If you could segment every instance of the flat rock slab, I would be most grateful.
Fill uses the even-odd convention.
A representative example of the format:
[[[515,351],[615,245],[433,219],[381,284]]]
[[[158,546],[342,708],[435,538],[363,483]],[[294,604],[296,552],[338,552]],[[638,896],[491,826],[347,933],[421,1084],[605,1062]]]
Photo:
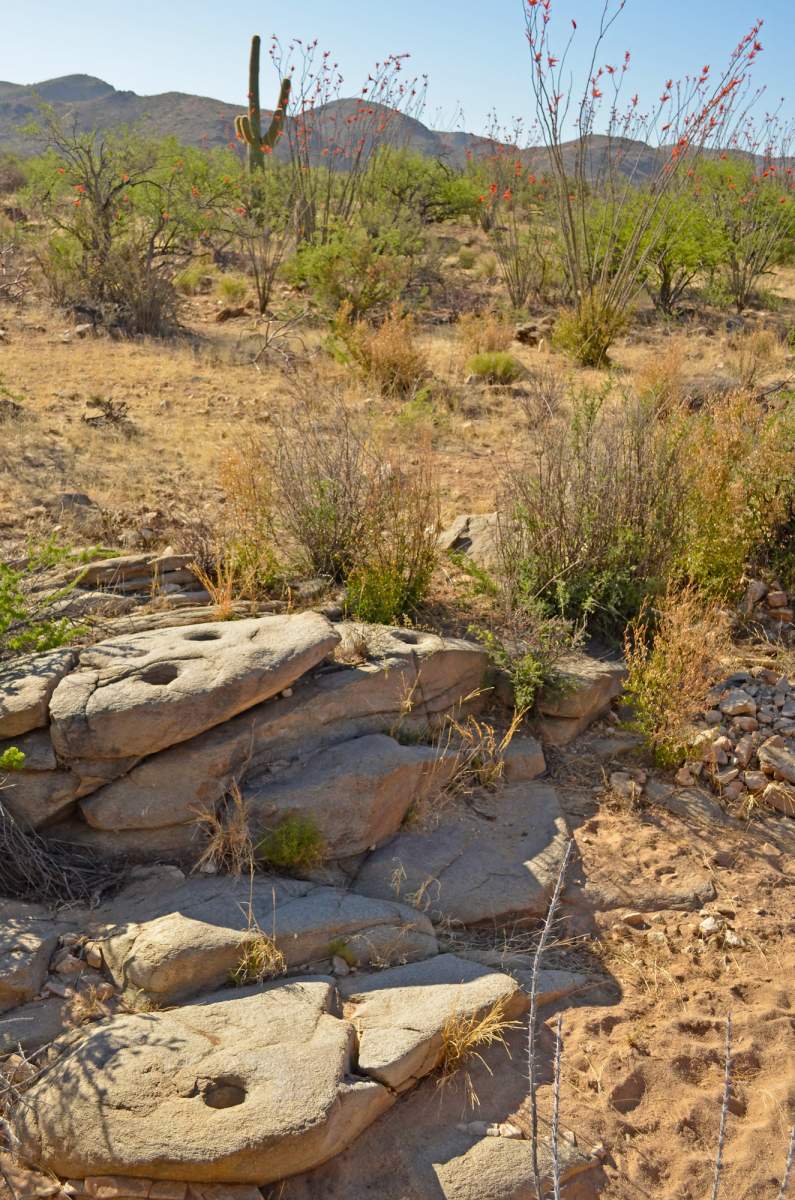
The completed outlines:
[[[770,738],[759,747],[758,754],[760,766],[765,773],[772,776],[776,779],[795,784],[795,740],[785,738],[781,736],[775,736]]]
[[[118,759],[150,755],[176,743],[183,742],[280,692],[325,658],[340,640],[330,623],[319,614],[310,612],[291,616],[273,616],[235,622],[217,622],[176,630],[160,630],[104,641],[81,653],[78,668],[61,681],[50,698],[51,736],[59,759]]]
[[[115,1174],[161,1180],[266,1184],[319,1165],[348,1146],[360,1132],[394,1102],[391,1093],[377,1082],[352,1078],[355,1032],[349,1023],[333,1015],[335,993],[330,980],[294,980],[240,997],[214,996],[204,1003],[163,1012],[117,1016],[90,1028],[79,1041],[68,1035],[55,1044],[60,1057],[27,1092],[27,1103],[12,1114],[12,1131],[21,1159],[66,1177]]]
[[[527,1120],[519,1121],[514,1115],[526,1108],[526,1028],[507,1033],[510,1057],[503,1046],[480,1048],[484,1062],[473,1057],[465,1067],[480,1104],[474,1111],[468,1106],[463,1072],[440,1089],[432,1078],[425,1081],[385,1115],[368,1128],[350,1148],[313,1172],[286,1181],[280,1200],[435,1200],[535,1200],[530,1141],[485,1135],[484,1130],[507,1123],[528,1127]],[[593,1160],[578,1150],[571,1136],[562,1135],[559,1144],[565,1198],[595,1200],[596,1190],[578,1189],[588,1181]],[[550,1162],[547,1126],[542,1122],[539,1155],[542,1176],[549,1180]]]
[[[60,934],[71,928],[68,922],[55,920],[44,906],[0,899],[0,1013],[32,1000],[42,987],[50,959],[57,945]]]
[[[363,894],[407,901],[436,920],[450,920],[467,926],[488,921],[505,922],[544,915],[570,838],[555,788],[543,783],[513,784],[471,806],[457,807],[430,832],[404,831],[372,854],[358,873],[352,889]]]
[[[413,1086],[438,1065],[443,1055],[445,1026],[454,1017],[466,1021],[484,1016],[499,1005],[501,1018],[512,1020],[527,1009],[529,1001],[514,979],[484,966],[446,953],[426,961],[392,968],[373,975],[345,979],[339,989],[345,1001],[344,1014],[354,1023],[359,1040],[358,1069],[396,1092],[401,1092]]]
[[[339,625],[343,639],[365,639],[370,658],[356,667],[330,663],[311,677],[297,680],[290,695],[271,699],[197,736],[143,760],[122,777],[108,784],[85,807],[86,820],[107,823],[115,814],[118,834],[117,852],[145,859],[171,852],[177,845],[188,848],[193,840],[191,830],[168,832],[194,820],[196,811],[214,806],[246,768],[252,777],[270,769],[275,783],[281,770],[304,764],[312,754],[340,742],[401,727],[411,730],[423,729],[480,688],[488,660],[482,648],[471,643],[410,630]],[[113,837],[82,835],[103,853],[113,852]],[[141,837],[129,829],[131,821],[147,821]],[[240,627],[242,621],[221,628]]]
[[[98,911],[94,932],[111,975],[118,986],[141,991],[162,1004],[212,990],[226,982],[240,963],[242,951],[257,928],[274,940],[290,969],[328,963],[341,950],[356,963],[399,963],[437,954],[437,943],[429,918],[394,900],[379,900],[301,881],[258,876],[252,881],[230,878],[191,878],[173,887],[144,879],[128,888],[110,905]]]
[[[53,998],[46,1000],[37,1000],[20,1006],[0,1017],[0,1056],[11,1053],[19,1047],[27,1053],[31,1053],[55,1040],[64,1032],[67,1024],[66,1002],[58,998]]]
[[[77,654],[73,650],[58,649],[46,653],[20,658],[0,668],[0,738],[9,739],[47,725],[49,719],[48,708],[50,698],[57,685],[69,672],[77,661]]]
[[[385,734],[374,734],[351,740],[317,753],[305,767],[276,782],[248,781],[243,789],[254,833],[259,835],[285,818],[297,815],[310,819],[324,840],[324,858],[335,859],[358,854],[379,843],[397,831],[409,809],[432,784],[434,768],[439,760],[437,751],[426,745],[403,745]]]
[[[578,654],[562,661],[559,667],[560,685],[551,691],[542,691],[537,702],[538,711],[547,716],[571,719],[577,719],[587,716],[593,718],[607,707],[613,698],[620,694],[626,673],[624,663],[609,662]]]

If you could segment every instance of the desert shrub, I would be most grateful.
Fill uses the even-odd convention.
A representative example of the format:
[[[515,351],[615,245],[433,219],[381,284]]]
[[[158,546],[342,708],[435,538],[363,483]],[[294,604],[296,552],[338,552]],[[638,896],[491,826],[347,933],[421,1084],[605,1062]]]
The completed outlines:
[[[390,624],[416,612],[427,594],[438,557],[437,537],[439,526],[438,491],[431,463],[427,457],[407,471],[393,464],[382,472],[367,542],[361,549],[358,562],[347,578],[347,609],[354,618],[363,622]]]
[[[328,240],[319,243],[309,242],[302,244],[293,258],[285,265],[284,272],[289,282],[309,289],[318,303],[330,313],[336,313],[343,304],[348,306],[351,320],[385,311],[401,297],[409,286],[422,246],[421,239],[405,236],[401,228],[386,228],[375,235],[359,224],[335,230]]]
[[[53,538],[41,544],[29,546],[21,558],[13,562],[0,562],[0,659],[18,654],[42,652],[66,644],[79,632],[80,623],[63,611],[78,580],[63,585],[53,579],[53,568],[79,564],[80,556]]]
[[[438,526],[438,495],[434,476],[425,458],[408,471],[390,462],[341,402],[322,411],[301,395],[288,415],[277,417],[275,432],[259,449],[259,468],[271,486],[274,524],[292,545],[299,568],[348,587],[349,608],[363,620],[392,621],[412,611],[424,596],[436,558],[436,533]]]
[[[449,165],[407,148],[386,145],[379,148],[374,156],[362,181],[362,198],[365,205],[381,207],[394,216],[409,213],[415,214],[423,225],[451,220],[460,220],[473,214],[477,206],[477,190],[473,181]]]
[[[216,283],[216,291],[220,298],[231,303],[238,303],[244,299],[248,290],[248,281],[242,276],[237,275],[223,274],[218,279]]]
[[[30,164],[26,197],[54,232],[40,258],[42,272],[55,303],[91,310],[99,319],[133,333],[158,334],[170,332],[176,325],[178,298],[173,279],[191,258],[196,238],[208,220],[195,179],[205,179],[209,160],[199,152],[182,149],[173,140],[151,141],[125,131],[93,135],[66,128],[51,109],[43,109],[38,135],[48,151]]]
[[[523,367],[513,356],[503,351],[490,351],[477,354],[470,358],[467,364],[467,370],[471,374],[487,383],[505,385],[516,382],[523,374]]]
[[[700,411],[681,418],[680,426],[685,475],[683,540],[677,563],[680,574],[709,597],[729,598],[738,592],[746,568],[768,565],[774,570],[792,563],[795,552],[793,517],[795,513],[795,414],[791,405],[769,413],[745,392],[713,401]]]
[[[738,312],[742,312],[749,304],[760,281],[775,265],[789,259],[795,249],[795,199],[791,177],[779,171],[772,158],[761,166],[751,158],[721,155],[721,159],[702,163],[698,171],[697,189],[710,216],[712,235],[722,247],[719,265],[719,286],[723,288]],[[782,146],[782,157],[786,156],[787,146]]]
[[[195,262],[190,264],[176,275],[173,282],[178,292],[187,296],[193,296],[203,289],[205,280],[212,277],[212,271],[207,263]]]
[[[394,304],[381,322],[373,325],[363,320],[350,321],[350,308],[344,305],[335,319],[334,330],[337,341],[344,349],[343,354],[355,364],[366,382],[375,387],[385,398],[404,398],[412,395],[428,376],[429,371],[427,358],[416,342],[416,322],[413,314],[403,312],[398,304]]]
[[[273,519],[272,485],[269,475],[261,469],[257,443],[242,441],[221,460],[220,479],[226,499],[225,513],[217,532],[208,562],[198,564],[220,584],[226,583],[230,599],[234,596],[253,599],[269,594],[281,578],[282,570],[275,548],[276,542]]]
[[[465,313],[460,316],[456,326],[456,332],[463,347],[471,355],[508,351],[514,339],[515,333],[514,323],[507,317],[492,310],[475,313]]]
[[[507,673],[513,687],[515,708],[520,712],[528,712],[532,710],[540,692],[545,688],[555,688],[560,682],[559,663],[582,641],[582,632],[564,618],[548,616],[539,605],[527,602],[521,609],[511,611],[507,629],[498,636],[494,631],[471,627],[470,631],[487,649],[493,663]]]
[[[22,190],[27,182],[27,173],[24,162],[16,155],[7,152],[0,154],[0,195],[11,195]]]
[[[727,616],[713,603],[706,602],[693,589],[669,590],[656,606],[646,601],[638,616],[629,624],[625,638],[625,654],[628,671],[624,694],[633,708],[632,726],[642,734],[658,765],[672,768],[683,761],[692,737],[694,719],[703,708],[705,693],[721,674],[721,661],[730,647],[730,634]]]
[[[524,460],[508,466],[502,483],[499,507],[499,543],[503,579],[517,607],[531,610],[538,603],[547,615],[559,615],[605,633],[615,633],[639,608],[645,595],[659,588],[675,551],[681,523],[681,485],[678,453],[679,433],[658,420],[653,405],[629,396],[618,406],[608,408],[606,391],[596,394],[583,393],[574,399],[571,415],[549,420],[543,427],[537,445]]]
[[[12,746],[5,749],[0,755],[0,770],[6,770],[11,771],[20,770],[24,767],[25,754],[16,747]]]
[[[475,278],[479,281],[485,283],[494,283],[498,278],[498,260],[496,255],[492,251],[479,256],[475,269]]]
[[[476,264],[478,257],[478,253],[474,248],[463,246],[459,249],[458,258],[458,264],[461,269],[466,270],[471,270]]]
[[[273,828],[266,831],[256,847],[258,857],[270,867],[286,870],[305,870],[317,865],[323,856],[324,842],[315,822],[311,817],[301,814],[292,814],[285,817]]]
[[[568,353],[582,366],[600,368],[609,364],[608,352],[615,339],[626,329],[628,321],[626,308],[611,304],[595,292],[591,292],[580,300],[576,307],[564,310],[559,314],[553,333],[553,343],[556,348]]]

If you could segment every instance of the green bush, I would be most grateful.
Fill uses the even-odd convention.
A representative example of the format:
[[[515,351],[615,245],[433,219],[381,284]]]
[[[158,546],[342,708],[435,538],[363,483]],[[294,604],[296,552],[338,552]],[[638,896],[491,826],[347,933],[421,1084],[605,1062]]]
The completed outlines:
[[[571,416],[549,419],[540,430],[539,444],[527,458],[509,469],[501,487],[499,540],[503,579],[515,605],[528,612],[538,604],[547,615],[558,615],[606,635],[615,635],[639,609],[645,595],[662,586],[678,546],[682,522],[682,491],[679,442],[684,433],[660,421],[653,405],[628,396],[614,408],[607,408],[608,391],[596,395],[586,393],[574,398]]]
[[[615,340],[626,328],[628,321],[628,313],[602,301],[598,293],[594,293],[583,299],[577,307],[560,313],[553,332],[553,345],[558,349],[571,355],[581,366],[599,368],[609,365],[608,350]]]
[[[487,351],[473,356],[467,363],[467,369],[469,373],[488,383],[506,385],[516,382],[522,375],[524,370],[521,364],[511,355],[504,351]]]
[[[231,303],[238,303],[244,299],[248,291],[248,282],[244,276],[225,274],[220,276],[216,282],[216,291],[221,298]]]
[[[5,770],[14,771],[23,769],[25,759],[25,754],[16,747],[12,746],[0,753],[0,770]]]
[[[312,817],[300,814],[291,814],[283,818],[274,828],[267,831],[256,846],[258,857],[271,867],[284,870],[306,870],[317,864],[322,858],[324,850],[324,841]]]
[[[77,583],[77,579],[63,586],[47,585],[53,568],[87,560],[53,539],[40,545],[29,547],[21,562],[0,563],[0,659],[19,654],[42,652],[68,643],[80,630],[80,624],[62,611]]]

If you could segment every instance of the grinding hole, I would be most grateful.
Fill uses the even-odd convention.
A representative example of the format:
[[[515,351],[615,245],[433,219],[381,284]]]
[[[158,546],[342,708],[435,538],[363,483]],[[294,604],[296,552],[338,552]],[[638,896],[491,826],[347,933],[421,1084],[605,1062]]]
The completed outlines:
[[[178,677],[179,671],[176,665],[172,663],[160,663],[153,665],[145,670],[140,677],[143,682],[152,685],[166,685],[171,683]]]
[[[205,1105],[215,1109],[225,1109],[240,1105],[244,1102],[246,1095],[244,1088],[237,1083],[231,1081],[217,1080],[208,1082],[201,1094]]]
[[[220,631],[209,630],[190,633],[184,635],[184,640],[199,642],[206,642],[218,640],[222,637]]]

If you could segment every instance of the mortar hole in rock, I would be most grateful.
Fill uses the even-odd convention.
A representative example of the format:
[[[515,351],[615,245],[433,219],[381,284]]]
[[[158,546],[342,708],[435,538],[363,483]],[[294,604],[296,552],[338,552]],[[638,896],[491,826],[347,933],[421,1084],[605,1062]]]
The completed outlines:
[[[222,637],[220,631],[207,630],[205,631],[194,632],[183,635],[185,640],[197,642],[206,642],[218,640]]]
[[[141,677],[142,682],[152,685],[166,685],[171,683],[178,677],[179,671],[176,665],[171,663],[163,663],[159,664],[155,664],[142,672]]]
[[[418,644],[420,639],[417,634],[406,630],[395,630],[393,633],[394,638],[406,644],[413,645]]]
[[[217,1080],[207,1085],[201,1092],[203,1101],[208,1107],[216,1109],[224,1109],[234,1107],[242,1104],[246,1097],[245,1089],[238,1083],[228,1080]]]

